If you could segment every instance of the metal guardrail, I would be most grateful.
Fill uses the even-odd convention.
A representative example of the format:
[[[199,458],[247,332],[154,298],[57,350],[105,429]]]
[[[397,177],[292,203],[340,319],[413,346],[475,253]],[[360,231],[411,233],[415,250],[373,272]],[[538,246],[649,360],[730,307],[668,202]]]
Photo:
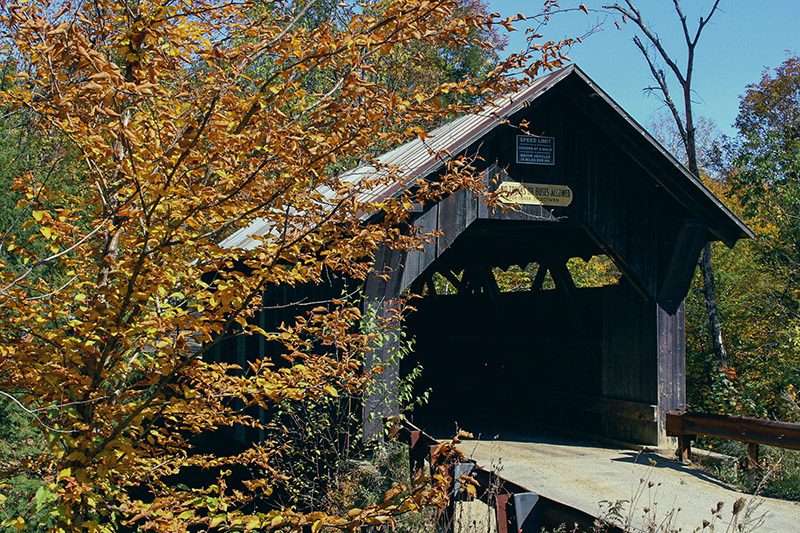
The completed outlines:
[[[691,442],[700,435],[711,436],[748,443],[748,465],[750,469],[758,468],[758,445],[765,445],[800,451],[800,424],[780,422],[757,418],[696,413],[681,409],[668,411],[666,418],[666,434],[678,438],[678,459],[685,462],[691,460]]]
[[[453,501],[463,500],[467,498],[460,489],[459,477],[466,475],[470,476],[477,486],[477,498],[495,510],[498,533],[539,533],[544,528],[557,528],[564,523],[569,530],[592,531],[597,520],[595,516],[565,504],[541,495],[479,466],[473,460],[451,465],[453,482]],[[410,464],[412,476],[423,471],[426,467],[432,470],[435,466],[434,452],[439,448],[440,442],[402,418],[394,436],[410,446]],[[609,533],[623,533],[620,528],[613,526],[606,526],[603,530]],[[452,518],[455,504],[451,504],[445,512]],[[444,520],[449,523],[452,528],[452,520]]]

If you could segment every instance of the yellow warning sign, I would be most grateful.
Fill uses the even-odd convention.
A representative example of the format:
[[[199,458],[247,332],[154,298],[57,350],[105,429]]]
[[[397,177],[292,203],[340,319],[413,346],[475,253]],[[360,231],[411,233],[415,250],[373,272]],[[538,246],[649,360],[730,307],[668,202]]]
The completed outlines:
[[[568,186],[562,185],[528,183],[524,183],[509,181],[501,182],[497,190],[499,200],[504,203],[510,203],[526,205],[539,205],[565,207],[570,205],[572,201],[572,191]]]

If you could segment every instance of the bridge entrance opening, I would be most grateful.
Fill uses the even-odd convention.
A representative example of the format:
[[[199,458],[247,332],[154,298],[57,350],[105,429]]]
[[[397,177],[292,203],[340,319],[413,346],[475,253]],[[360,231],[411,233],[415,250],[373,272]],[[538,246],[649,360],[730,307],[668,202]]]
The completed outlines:
[[[406,320],[408,334],[414,339],[414,352],[403,361],[401,373],[407,375],[419,365],[423,368],[414,386],[417,396],[429,391],[428,403],[415,411],[415,422],[432,429],[450,430],[458,424],[471,431],[486,432],[503,426],[522,431],[544,426],[643,442],[658,441],[657,414],[656,357],[646,357],[628,326],[638,323],[643,299],[615,264],[580,226],[517,221],[511,228],[496,222],[468,228],[421,278],[413,290],[422,297],[413,302],[415,310]]]

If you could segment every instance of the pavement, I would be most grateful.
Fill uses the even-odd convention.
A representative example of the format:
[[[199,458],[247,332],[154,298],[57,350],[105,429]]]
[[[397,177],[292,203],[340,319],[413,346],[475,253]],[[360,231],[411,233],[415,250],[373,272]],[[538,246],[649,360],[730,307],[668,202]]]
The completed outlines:
[[[629,525],[632,531],[654,531],[653,525],[666,526],[656,531],[749,531],[785,533],[800,532],[800,503],[770,498],[754,497],[740,492],[700,469],[684,465],[655,453],[622,448],[589,440],[546,434],[524,434],[506,432],[464,441],[461,450],[485,468],[493,468],[501,476],[542,495],[596,515],[616,513],[619,521]],[[746,498],[746,505],[735,517],[732,513],[735,502],[741,498]],[[714,529],[702,529],[705,521]],[[715,514],[720,501],[723,507]]]

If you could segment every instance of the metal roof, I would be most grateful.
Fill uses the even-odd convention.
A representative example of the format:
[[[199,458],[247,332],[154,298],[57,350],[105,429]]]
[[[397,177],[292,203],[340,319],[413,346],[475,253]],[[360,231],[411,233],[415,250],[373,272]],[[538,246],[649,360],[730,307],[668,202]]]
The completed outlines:
[[[355,195],[359,203],[376,202],[388,198],[412,184],[417,178],[427,176],[445,164],[448,158],[462,151],[496,127],[504,120],[520,110],[572,72],[573,67],[569,66],[536,79],[529,85],[516,93],[498,99],[477,112],[459,117],[429,132],[425,139],[414,139],[376,158],[375,164],[363,164],[340,175],[339,179],[345,182],[358,183],[367,179],[373,185]],[[237,231],[222,241],[220,247],[250,249],[259,245],[260,241],[250,237],[269,235],[271,228],[270,222],[258,217],[247,226]],[[327,186],[316,190],[329,200],[335,200],[336,192]],[[397,179],[380,181],[381,177],[388,176],[390,172]]]

